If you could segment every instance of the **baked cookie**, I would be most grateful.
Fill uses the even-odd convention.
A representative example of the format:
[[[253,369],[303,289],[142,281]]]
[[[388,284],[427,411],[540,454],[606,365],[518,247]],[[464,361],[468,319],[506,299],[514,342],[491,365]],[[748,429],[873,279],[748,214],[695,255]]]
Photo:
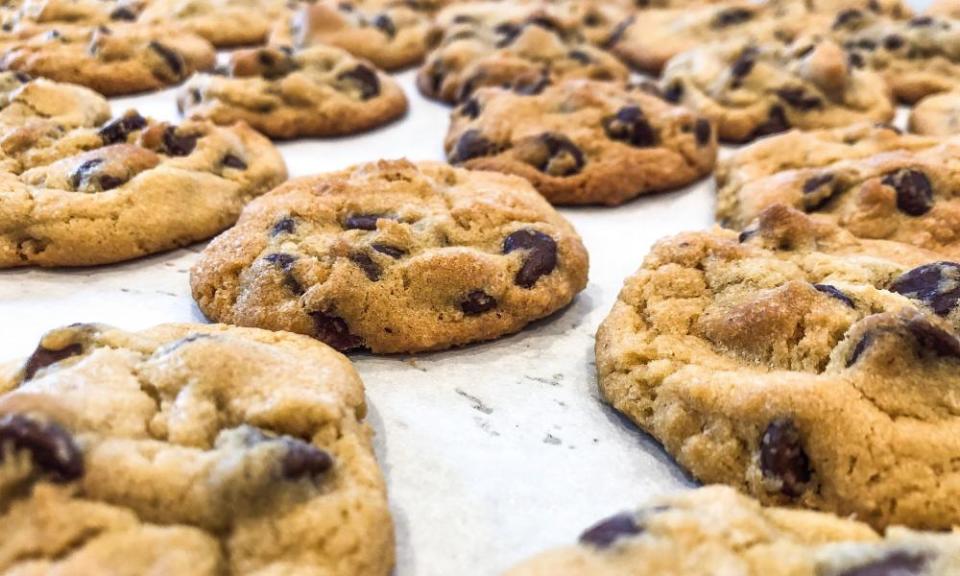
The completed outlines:
[[[281,20],[271,36],[271,44],[292,46],[297,49],[320,45],[336,46],[385,70],[398,70],[418,64],[438,39],[439,33],[430,14],[402,2],[389,3],[366,0],[345,2],[336,0],[317,0],[310,2],[300,2],[286,19]]]
[[[151,0],[138,18],[139,23],[151,25],[161,25],[173,22],[179,30],[185,30],[202,37],[218,47],[231,47],[264,43],[268,37],[274,22],[286,16],[288,12],[285,0]]]
[[[926,137],[890,137],[888,150],[881,144],[875,154],[868,153],[873,144],[868,143],[849,157],[831,162],[829,150],[857,149],[857,145],[847,145],[827,142],[821,154],[765,176],[752,173],[729,180],[721,169],[718,191],[717,218],[726,225],[736,228],[744,227],[770,205],[783,204],[800,209],[845,228],[859,237],[898,241],[937,251],[947,257],[960,259],[960,187],[957,183],[958,173],[951,159],[960,155],[960,141],[952,140],[937,143]],[[822,140],[813,135],[807,145],[816,147]]]
[[[845,231],[783,206],[772,206],[742,233],[720,229],[678,235],[658,242],[637,273],[629,278],[597,335],[596,354],[602,398],[653,435],[678,462],[704,483],[727,483],[768,503],[781,503],[851,515],[878,528],[893,524],[943,531],[960,522],[956,488],[960,483],[960,403],[952,392],[960,385],[960,306],[960,264],[942,260],[942,255],[897,242],[857,239]]]
[[[193,295],[204,315],[227,323],[309,334],[340,350],[367,348],[376,353],[413,352],[442,349],[506,335],[565,306],[586,286],[587,254],[575,230],[525,181],[514,176],[463,170],[436,163],[415,164],[402,160],[373,163],[288,182],[247,207],[236,226],[212,242],[204,251],[191,273]]]
[[[614,515],[586,530],[580,537],[579,545],[563,548],[540,555],[507,572],[504,576],[625,576],[647,574],[662,576],[715,576],[722,574],[749,576],[789,575],[797,576],[949,576],[960,572],[960,539],[957,535],[917,532],[902,528],[892,528],[882,537],[864,524],[822,513],[773,507],[767,508],[727,487],[714,486],[657,499],[637,510]]]
[[[464,101],[480,86],[506,86],[522,92],[537,93],[546,85],[568,79],[584,79],[625,82],[630,72],[610,54],[591,45],[576,26],[550,12],[521,4],[509,8],[495,1],[451,6],[440,13],[437,19],[444,31],[443,39],[418,72],[417,85],[424,96],[450,103]]]
[[[36,28],[48,26],[67,25],[94,26],[136,21],[148,0],[9,0],[4,2],[0,14],[0,29],[5,32],[27,28]]]
[[[960,0],[933,0],[928,6],[924,14],[935,16],[949,18],[960,18]]]
[[[734,39],[757,42],[774,41],[786,42],[803,33],[812,33],[829,25],[830,17],[812,13],[800,2],[780,2],[758,3],[746,1],[734,1],[722,3],[643,11],[624,20],[611,34],[603,45],[632,66],[652,74],[659,74],[669,60],[681,53],[709,43]]]
[[[188,121],[178,126],[149,120],[132,111],[98,128],[81,128],[67,132],[52,123],[30,124],[4,132],[0,153],[0,268],[30,265],[51,266],[85,266],[125,260],[181,246],[210,237],[233,223],[245,203],[283,181],[287,175],[282,157],[269,141],[242,123],[225,129],[201,121]]]
[[[182,82],[194,71],[213,68],[216,54],[212,45],[200,37],[171,28],[158,28],[135,26],[86,28],[65,26],[52,29],[13,43],[0,58],[0,68],[82,85],[108,96],[120,95],[159,89]]]
[[[893,118],[895,110],[888,87],[879,74],[849,66],[844,51],[831,40],[799,40],[786,47],[777,43],[753,44],[738,41],[708,45],[687,51],[671,60],[664,70],[662,82],[665,97],[689,107],[716,122],[720,139],[731,142],[743,142],[762,136],[785,131],[792,127],[803,129],[833,128],[865,121],[887,122]]]
[[[960,92],[949,92],[929,96],[918,102],[911,112],[909,119],[909,128],[911,132],[936,137],[944,137],[960,134]]]
[[[308,136],[335,136],[357,133],[383,125],[402,117],[407,109],[407,100],[402,90],[394,80],[371,65],[338,48],[317,46],[296,52],[284,47],[266,47],[234,51],[231,55],[228,69],[222,74],[197,74],[180,89],[177,100],[180,111],[188,117],[207,119],[223,126],[243,121],[272,138],[284,139]]]
[[[387,576],[394,561],[393,532],[383,481],[372,451],[362,382],[348,360],[325,345],[294,334],[210,325],[164,325],[140,332],[126,332],[101,325],[76,324],[47,333],[30,357],[0,372],[0,521],[5,530],[0,546],[0,572],[7,574],[309,574],[337,576]]]
[[[642,194],[681,187],[703,177],[712,170],[717,154],[715,130],[709,121],[641,90],[617,84],[582,80],[570,80],[544,89],[535,95],[517,93],[501,88],[481,88],[451,114],[452,119],[445,145],[448,161],[473,169],[490,170],[518,175],[528,179],[549,202],[556,204],[596,204],[617,205]]]
[[[108,103],[102,96],[84,87],[41,79],[33,79],[24,72],[0,72],[0,127],[9,128],[24,126],[29,123],[45,123],[64,128],[87,127],[101,124],[110,118],[110,108]],[[4,140],[0,136],[0,147]]]
[[[833,33],[846,48],[851,66],[874,70],[883,75],[897,98],[908,103],[913,103],[928,95],[957,88],[960,81],[960,22],[943,17],[921,16],[903,21],[878,18],[864,11],[851,10],[838,14],[833,26]]]

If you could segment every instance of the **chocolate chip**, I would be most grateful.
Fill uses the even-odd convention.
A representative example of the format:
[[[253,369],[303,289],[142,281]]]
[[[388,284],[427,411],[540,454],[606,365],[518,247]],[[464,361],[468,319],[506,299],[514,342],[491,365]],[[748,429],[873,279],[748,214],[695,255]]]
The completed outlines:
[[[97,167],[103,163],[103,159],[97,158],[93,158],[82,163],[74,170],[70,177],[70,183],[72,188],[76,190],[80,188],[82,184],[90,179],[92,173]]]
[[[474,119],[478,118],[480,113],[480,106],[479,101],[475,98],[469,98],[460,106],[459,111],[460,114],[469,118]]]
[[[896,192],[896,202],[898,210],[911,216],[920,216],[928,212],[933,206],[934,202],[932,185],[925,174],[917,170],[907,168],[898,170],[887,175],[883,178],[882,183],[893,188]]]
[[[232,168],[240,170],[244,170],[247,168],[247,164],[240,158],[233,154],[229,153],[224,156],[221,162],[223,166]]]
[[[507,46],[512,43],[520,34],[523,28],[515,23],[505,22],[498,25],[494,28],[494,32],[502,37],[496,42],[495,46],[498,48],[502,48]]]
[[[380,95],[380,81],[375,70],[363,64],[359,64],[353,69],[340,73],[337,77],[338,81],[348,82],[358,87],[361,95],[361,99],[365,101],[376,97]]]
[[[644,115],[642,109],[634,105],[629,105],[619,110],[615,115],[604,118],[602,122],[604,131],[611,140],[624,141],[636,147],[651,147],[656,145],[658,139],[656,132]]]
[[[902,47],[905,43],[904,39],[900,36],[895,34],[887,35],[883,40],[883,45],[885,49],[889,51],[893,51],[897,50]]]
[[[754,131],[752,137],[754,138],[784,132],[790,129],[790,125],[783,108],[779,105],[775,105],[770,109],[767,121],[757,127]]]
[[[496,146],[489,140],[477,129],[469,129],[463,133],[457,142],[450,157],[451,164],[460,164],[475,158],[491,155],[497,150]]]
[[[741,79],[749,75],[755,66],[757,54],[756,48],[748,47],[741,52],[741,53],[731,66],[731,75],[736,79]]]
[[[142,129],[147,125],[147,121],[136,112],[132,112],[111,121],[101,127],[98,133],[105,145],[113,144],[125,141],[131,132]]]
[[[112,11],[109,16],[111,20],[118,21],[136,21],[137,15],[131,8],[124,6],[120,6]]]
[[[896,551],[881,559],[872,561],[865,564],[845,569],[836,576],[920,576],[925,573],[928,561],[926,555],[916,552]]]
[[[567,57],[583,65],[588,65],[592,63],[592,58],[584,50],[578,49],[573,49],[567,53]]]
[[[810,481],[812,474],[808,457],[804,450],[800,433],[793,421],[787,418],[779,418],[772,421],[767,427],[760,440],[760,465],[763,476],[780,481],[780,492],[785,496],[796,497],[802,494],[806,484]]]
[[[295,221],[290,217],[284,217],[277,221],[273,226],[271,230],[271,236],[276,236],[282,233],[293,233],[295,229]]]
[[[538,231],[529,229],[521,229],[510,234],[504,241],[502,250],[505,255],[517,250],[527,250],[526,255],[520,269],[516,275],[514,281],[518,286],[529,289],[543,276],[550,274],[556,268],[557,260],[557,246],[555,241],[549,236]]]
[[[464,314],[469,316],[478,315],[493,309],[497,307],[497,300],[482,290],[474,290],[468,294],[464,300],[460,302],[460,307]]]
[[[463,14],[458,14],[453,18],[452,22],[455,24],[469,24],[477,22],[476,18],[472,16]]]
[[[291,56],[291,53],[273,48],[262,48],[257,53],[257,59],[260,70],[260,75],[269,80],[274,80],[285,77],[296,69],[297,65]]]
[[[909,321],[907,325],[908,330],[912,334],[921,350],[928,350],[941,357],[960,359],[960,342],[956,335],[938,326],[925,318],[916,318]]]
[[[25,72],[20,71],[16,71],[12,73],[14,77],[19,83],[26,84],[32,80],[31,76]]]
[[[70,434],[58,424],[51,422],[40,422],[22,414],[7,414],[0,417],[0,462],[2,462],[8,450],[29,452],[34,465],[50,477],[52,481],[60,483],[68,482],[82,477],[84,473],[83,455]]]
[[[375,214],[350,214],[344,221],[343,228],[347,230],[357,229],[358,230],[372,231],[377,229],[377,221],[385,216],[381,215]]]
[[[863,68],[866,64],[864,59],[862,55],[856,52],[852,52],[848,54],[848,62],[851,67],[856,68]]]
[[[406,250],[386,244],[380,243],[375,243],[370,246],[374,250],[395,259],[399,259],[407,254]]]
[[[311,312],[310,315],[314,322],[315,337],[341,352],[357,348],[362,346],[362,340],[358,337],[350,333],[348,325],[342,318],[323,312]]]
[[[796,109],[806,111],[822,108],[823,103],[819,97],[807,95],[802,87],[789,87],[779,89],[775,92],[779,98]]]
[[[663,93],[663,97],[666,101],[674,103],[679,103],[683,97],[684,91],[684,87],[682,83],[678,82],[674,82],[665,89]]]
[[[307,442],[289,437],[283,437],[282,441],[285,447],[285,452],[282,462],[282,474],[284,478],[291,480],[307,477],[315,478],[328,472],[333,466],[333,459],[330,454],[323,450],[318,448]]]
[[[620,513],[601,521],[588,529],[580,535],[579,541],[584,544],[588,544],[600,548],[607,548],[622,537],[637,535],[643,532],[642,528],[636,521],[633,515],[626,513]]]
[[[363,252],[354,252],[349,255],[349,259],[361,269],[369,280],[375,282],[380,279],[382,272],[381,267],[367,254]]]
[[[607,38],[602,44],[603,48],[608,49],[612,48],[621,41],[626,32],[634,22],[636,17],[635,16],[631,16],[618,23]]]
[[[172,156],[186,156],[193,152],[198,139],[198,135],[182,134],[178,134],[176,126],[167,126],[163,133],[161,150],[165,153]]]
[[[155,41],[151,41],[148,45],[148,47],[162,57],[167,66],[173,73],[175,77],[180,78],[184,75],[186,67],[185,63],[182,57],[179,53],[159,42]]]
[[[372,19],[372,24],[385,35],[392,40],[396,35],[396,27],[392,19],[386,14],[378,14]]]
[[[934,22],[933,18],[929,16],[919,16],[911,19],[908,24],[912,27],[924,27],[933,26]]]
[[[889,290],[919,301],[929,307],[939,316],[946,316],[957,307],[960,296],[960,264],[953,262],[942,261],[921,266],[913,269],[901,275],[891,283]]]
[[[862,355],[872,344],[875,339],[875,333],[871,331],[867,331],[861,338],[854,347],[849,357],[846,362],[846,367],[848,368],[854,365]]]
[[[849,24],[859,20],[862,20],[864,16],[860,10],[856,9],[846,9],[837,13],[837,14],[832,26],[835,29],[847,26]]]
[[[707,145],[711,141],[712,127],[709,121],[704,118],[698,118],[694,126],[694,132],[696,139],[698,145],[702,147]]]
[[[827,295],[841,302],[851,308],[855,308],[854,301],[836,287],[826,284],[814,284],[814,288],[818,291]]]
[[[547,72],[544,72],[533,79],[523,77],[515,79],[511,88],[513,92],[522,95],[537,95],[543,92],[551,83],[550,78]],[[472,90],[468,93],[473,93]]]
[[[54,350],[46,348],[41,345],[37,347],[25,363],[23,369],[23,377],[24,381],[32,379],[38,371],[73,356],[79,355],[83,353],[83,346],[79,343],[74,343],[60,349]]]
[[[564,135],[549,133],[545,133],[538,137],[540,141],[545,147],[548,155],[545,160],[537,166],[538,170],[552,176],[565,177],[577,174],[581,171],[585,163],[584,155],[576,145]]]
[[[744,8],[731,8],[718,12],[711,21],[711,27],[718,29],[727,27],[747,22],[753,18],[753,12]]]
[[[738,243],[744,243],[757,234],[760,231],[757,229],[745,229],[738,234]]]
[[[297,257],[293,255],[284,253],[272,253],[265,256],[264,260],[277,267],[283,272],[283,283],[293,294],[298,296],[303,294],[305,290],[293,274],[293,267]]]
[[[804,183],[802,189],[804,195],[803,199],[804,209],[808,212],[819,210],[828,203],[836,192],[836,187],[834,181],[834,175],[830,173],[824,173],[808,178]]]

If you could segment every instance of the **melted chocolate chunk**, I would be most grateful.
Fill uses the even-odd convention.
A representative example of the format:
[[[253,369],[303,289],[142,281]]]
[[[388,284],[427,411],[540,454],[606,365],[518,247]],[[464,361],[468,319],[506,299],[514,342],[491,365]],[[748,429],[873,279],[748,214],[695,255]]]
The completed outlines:
[[[494,298],[482,290],[474,290],[467,295],[465,299],[460,302],[460,307],[464,314],[469,316],[478,315],[496,308],[498,302]]]
[[[392,19],[386,14],[378,14],[372,19],[372,24],[386,36],[391,39],[395,37],[397,32],[396,27]]]
[[[712,127],[708,119],[702,118],[698,118],[694,125],[694,133],[698,145],[702,147],[707,145],[710,143],[712,134]]]
[[[602,124],[606,134],[611,140],[624,141],[635,147],[651,147],[656,145],[658,140],[657,134],[643,113],[642,109],[634,105],[629,105],[619,110],[615,115],[604,118]]]
[[[276,236],[282,233],[293,233],[295,229],[295,222],[293,218],[289,217],[284,217],[276,222],[271,229],[271,236]]]
[[[83,353],[83,346],[79,343],[74,343],[57,350],[47,349],[40,344],[26,361],[23,367],[23,377],[24,381],[32,379],[38,371],[70,357],[79,355]]]
[[[497,147],[489,140],[477,129],[469,129],[463,133],[457,142],[450,157],[451,164],[460,164],[472,159],[487,156],[496,152]]]
[[[387,218],[383,215],[375,214],[351,214],[344,219],[343,228],[347,230],[357,229],[358,230],[373,231],[377,229],[377,221],[382,218]]]
[[[98,134],[105,145],[113,144],[126,141],[130,133],[146,127],[147,121],[136,112],[132,112],[111,121],[105,124],[99,129]]]
[[[818,291],[827,295],[841,302],[851,308],[855,308],[854,301],[841,291],[832,285],[824,284],[814,284],[814,288]]]
[[[568,52],[567,57],[583,65],[588,65],[592,63],[592,57],[583,50],[579,49],[575,49]]]
[[[372,249],[378,252],[386,255],[394,259],[399,259],[406,255],[407,251],[401,248],[381,243],[375,243],[371,245]]]
[[[175,77],[182,78],[186,70],[186,65],[181,55],[174,50],[157,41],[151,41],[148,45],[149,48],[161,56],[167,66],[173,73]]]
[[[954,262],[940,261],[915,268],[903,274],[893,281],[889,288],[890,291],[918,300],[930,308],[939,316],[947,316],[956,308],[960,297],[960,264]]]
[[[375,71],[371,68],[363,64],[359,64],[353,69],[340,73],[337,77],[338,81],[347,82],[356,86],[360,91],[361,99],[365,101],[376,97],[380,95],[380,81]]]
[[[111,20],[118,21],[133,21],[137,19],[137,14],[130,8],[125,6],[121,6],[114,9],[109,16]]]
[[[585,159],[581,150],[568,138],[560,134],[546,133],[539,136],[540,142],[545,146],[548,155],[546,159],[537,166],[538,170],[549,175],[559,177],[565,177],[577,174],[581,171],[585,163]]]
[[[310,312],[310,315],[314,322],[314,337],[324,342],[334,348],[340,351],[345,351],[361,347],[363,344],[362,339],[350,333],[348,325],[342,318],[323,312]]]
[[[663,98],[667,101],[673,103],[678,103],[682,100],[685,89],[682,83],[678,82],[674,82],[663,91]]]
[[[904,168],[887,175],[883,178],[882,183],[893,188],[896,192],[896,200],[897,208],[902,212],[911,216],[920,216],[927,213],[933,206],[934,202],[932,185],[925,174],[917,170]]]
[[[81,164],[71,173],[70,180],[71,187],[76,190],[80,188],[82,184],[90,180],[91,177],[96,168],[103,163],[103,159],[98,158],[94,158],[86,161]]]
[[[370,256],[370,255],[363,252],[354,252],[349,255],[349,259],[362,270],[368,279],[375,282],[381,278],[382,272],[381,268]]]
[[[301,440],[289,437],[283,437],[282,441],[286,449],[282,462],[282,474],[285,479],[294,480],[306,477],[315,478],[324,474],[332,468],[334,463],[331,454],[311,444]]]
[[[868,348],[872,345],[875,339],[875,333],[871,331],[867,331],[861,338],[854,347],[849,357],[846,362],[846,367],[848,368],[854,365]]]
[[[240,170],[244,170],[247,168],[247,164],[239,157],[233,154],[227,153],[222,160],[222,164],[224,167],[228,167]]]
[[[297,257],[293,255],[284,253],[272,253],[265,256],[264,260],[277,267],[283,272],[283,283],[293,294],[298,296],[303,294],[305,290],[295,276],[293,271],[293,267]]]
[[[855,22],[863,20],[864,15],[859,9],[846,9],[837,13],[836,17],[832,26],[835,29],[844,27]]]
[[[895,51],[902,47],[905,44],[905,40],[901,36],[894,34],[886,36],[883,40],[883,46],[886,50],[891,51]]]
[[[35,466],[49,476],[52,481],[60,483],[70,482],[83,476],[85,470],[82,453],[71,436],[64,428],[53,422],[41,422],[23,414],[7,414],[0,417],[0,463],[4,459],[6,451],[12,448],[14,452],[26,451],[30,453],[31,459]]]
[[[779,418],[769,423],[760,440],[760,465],[763,476],[777,480],[781,483],[780,491],[784,496],[797,497],[801,495],[812,476],[809,459],[804,449],[800,432],[789,418]]]
[[[895,551],[888,556],[879,560],[870,561],[862,565],[846,569],[836,576],[920,576],[926,573],[927,558],[923,553],[910,551]]]
[[[494,32],[502,37],[495,44],[497,48],[502,48],[512,44],[522,31],[522,26],[509,22],[505,22],[498,25],[494,28]]]
[[[173,156],[186,156],[193,152],[197,144],[198,136],[190,134],[178,134],[176,126],[167,126],[163,132],[161,152]]]
[[[799,110],[807,111],[822,108],[823,103],[819,97],[807,95],[802,87],[793,87],[791,88],[782,88],[776,91],[777,96],[782,100],[791,106]]]
[[[756,63],[757,51],[752,47],[745,48],[731,66],[731,74],[738,87],[739,81],[749,75],[752,71]]]
[[[263,48],[257,52],[257,59],[260,69],[260,75],[269,80],[275,80],[286,76],[295,70],[297,66],[290,53],[285,51],[268,48]]]
[[[909,321],[907,327],[920,349],[930,351],[940,357],[960,359],[960,339],[954,334],[923,318],[917,318]]]
[[[529,229],[522,229],[512,233],[503,242],[503,253],[508,254],[516,250],[523,250],[527,252],[520,269],[517,273],[514,280],[516,285],[528,289],[533,287],[539,278],[549,274],[556,268],[557,260],[557,246],[555,241],[549,236],[538,231]]]
[[[833,197],[837,190],[834,175],[830,173],[824,173],[810,177],[803,183],[803,202],[805,211],[810,212],[818,210],[824,207]]]
[[[579,539],[581,543],[591,545],[602,549],[610,546],[619,539],[630,536],[637,535],[643,532],[643,528],[637,522],[633,515],[626,513],[620,513],[599,522],[582,533]]]
[[[471,119],[475,119],[479,117],[481,108],[479,101],[475,98],[468,98],[459,108],[459,113]]]
[[[752,20],[754,15],[752,11],[744,8],[730,8],[719,12],[711,22],[711,27],[715,29],[720,29],[744,23]]]
[[[784,132],[790,129],[790,125],[783,108],[778,105],[774,105],[769,112],[768,120],[756,128],[752,136],[754,138]]]

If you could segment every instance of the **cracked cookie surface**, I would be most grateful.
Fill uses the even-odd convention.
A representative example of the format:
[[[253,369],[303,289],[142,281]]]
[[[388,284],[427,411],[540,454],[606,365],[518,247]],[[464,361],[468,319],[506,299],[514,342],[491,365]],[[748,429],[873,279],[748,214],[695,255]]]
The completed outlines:
[[[386,576],[393,562],[393,534],[383,480],[373,455],[362,382],[348,360],[328,347],[304,336],[214,325],[164,325],[140,332],[127,332],[100,325],[78,324],[48,332],[28,359],[0,367],[0,521],[7,535],[0,544],[0,572],[7,574],[318,574],[342,576]]]
[[[193,295],[204,315],[222,322],[309,334],[341,350],[364,348],[380,353],[436,350],[499,337],[565,307],[586,284],[587,254],[574,229],[524,180],[514,176],[457,169],[437,163],[414,164],[403,160],[374,162],[337,172],[293,180],[250,204],[236,226],[210,243],[191,272]]]
[[[740,142],[787,130],[792,127],[808,130],[844,126],[865,121],[885,122],[892,119],[895,111],[888,87],[880,75],[850,66],[842,49],[832,41],[809,39],[795,42],[788,46],[770,43],[756,45],[739,41],[705,46],[688,51],[671,60],[663,72],[662,87],[666,97],[715,120],[721,141]]]
[[[216,47],[230,47],[263,43],[268,38],[273,22],[287,14],[286,3],[282,0],[150,0],[137,18],[138,24],[159,25],[174,22],[178,29],[188,31],[206,39]]]
[[[287,172],[280,153],[265,138],[242,123],[225,129],[206,122],[188,121],[177,126],[149,120],[132,111],[99,127],[68,130],[50,122],[30,123],[5,132],[0,149],[0,267],[31,266],[82,266],[115,262],[181,246],[210,237],[233,223],[245,203],[284,180]]]
[[[0,38],[6,49],[0,61],[0,66],[6,70],[20,71],[62,82],[69,82],[89,87],[106,96],[122,95],[160,89],[180,83],[195,71],[213,68],[216,55],[213,46],[201,37],[171,28],[142,26],[82,27],[65,25],[15,39]]]
[[[429,55],[417,75],[417,86],[426,97],[450,103],[463,102],[480,86],[509,86],[519,91],[536,93],[547,84],[572,79],[625,82],[630,72],[615,57],[591,44],[583,34],[580,17],[568,17],[570,13],[549,11],[538,3],[513,5],[508,9],[496,2],[478,2],[448,7],[437,16],[443,35],[438,47]],[[579,15],[586,19],[590,12],[586,11]]]
[[[892,528],[882,537],[864,524],[822,513],[761,506],[757,502],[726,487],[713,486],[651,500],[646,506],[610,517],[594,525],[582,534],[578,545],[544,553],[507,572],[505,576],[622,576],[648,574],[667,576],[715,576],[719,574],[736,574],[742,576],[765,576],[773,574],[803,576],[948,576],[960,570],[960,536],[914,531],[902,528]]]
[[[944,260],[939,254],[895,242],[857,239],[845,231],[780,205],[763,212],[757,223],[739,234],[726,230],[686,233],[660,241],[626,284],[597,334],[596,353],[601,397],[663,443],[666,450],[703,483],[726,483],[767,503],[787,504],[850,515],[879,529],[895,523],[915,528],[946,530],[960,519],[955,487],[960,483],[960,405],[952,391],[959,385],[960,264]]]
[[[0,72],[0,125],[7,129],[12,129],[30,124],[49,124],[64,128],[87,127],[101,124],[110,118],[110,108],[106,99],[91,90],[81,86],[42,79],[33,79],[24,72]],[[0,147],[4,140],[0,137]]]
[[[270,137],[281,139],[309,136],[340,136],[365,131],[400,118],[407,110],[406,96],[394,80],[371,65],[338,48],[323,46],[317,46],[297,51],[282,47],[267,47],[235,51],[231,56],[226,74],[197,74],[179,90],[178,107],[187,117],[210,120],[223,126],[243,121]]]
[[[710,122],[685,108],[671,104],[642,90],[612,83],[572,80],[546,87],[538,94],[521,94],[502,88],[481,88],[453,112],[445,147],[449,161],[473,169],[490,170],[519,175],[530,181],[546,199],[555,204],[599,204],[616,205],[642,194],[684,186],[706,175],[713,167],[717,152],[715,130]]]
[[[788,205],[840,226],[860,237],[898,241],[933,250],[953,259],[960,258],[960,200],[956,197],[958,169],[955,159],[960,153],[960,141],[937,139],[913,135],[899,135],[887,128],[854,127],[833,131],[787,134],[746,148],[722,164],[717,173],[718,183],[717,218],[725,225],[741,229],[768,207],[777,204]]]

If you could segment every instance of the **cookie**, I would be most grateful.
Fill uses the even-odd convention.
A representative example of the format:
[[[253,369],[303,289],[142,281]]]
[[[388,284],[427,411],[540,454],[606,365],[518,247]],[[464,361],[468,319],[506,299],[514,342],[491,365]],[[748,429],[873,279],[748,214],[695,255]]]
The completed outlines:
[[[269,36],[273,23],[287,14],[286,4],[284,0],[150,0],[136,21],[148,25],[161,25],[175,22],[177,29],[187,31],[204,38],[217,47],[232,47],[264,43]]]
[[[137,20],[146,3],[144,0],[17,0],[4,3],[0,15],[0,29],[6,32],[28,28],[37,28],[49,26],[69,25],[92,26],[131,22]]]
[[[925,12],[928,15],[950,18],[956,18],[960,17],[960,1],[956,0],[933,0],[928,6]]]
[[[301,2],[293,10],[291,14],[276,27],[271,38],[271,44],[292,46],[299,49],[319,45],[326,45],[338,47],[385,70],[398,70],[419,64],[438,38],[438,31],[433,23],[431,15],[402,2],[387,3],[370,1],[348,2],[333,0],[318,0],[311,2]]]
[[[110,118],[110,108],[108,103],[103,97],[89,89],[80,86],[41,79],[33,79],[25,73],[13,72],[0,72],[0,127],[9,128],[19,127],[31,123],[45,123],[64,128],[87,127],[101,124]]]
[[[709,121],[641,90],[616,84],[583,80],[570,80],[544,89],[541,93],[532,95],[492,87],[479,89],[465,102],[453,111],[445,145],[448,161],[473,169],[498,171],[525,177],[550,202],[556,204],[598,204],[617,205],[642,194],[681,187],[701,178],[712,170],[717,154],[715,130]]]
[[[417,86],[426,97],[449,103],[463,102],[480,86],[508,86],[522,92],[539,92],[545,85],[571,79],[625,82],[630,72],[610,54],[591,45],[577,28],[545,11],[523,5],[508,9],[500,3],[481,2],[450,6],[437,16],[444,33],[439,46],[429,56],[417,75]]]
[[[911,132],[936,137],[946,137],[960,134],[960,92],[949,92],[929,96],[918,102],[911,112],[909,119],[909,128]]]
[[[796,127],[804,130],[839,127],[865,121],[887,122],[893,118],[895,110],[888,87],[880,74],[850,66],[842,49],[831,40],[800,40],[786,47],[777,43],[755,44],[737,41],[707,45],[687,51],[671,60],[664,70],[662,81],[664,97],[689,107],[716,122],[720,139],[729,142],[743,142]]]
[[[843,227],[859,237],[892,240],[934,250],[949,258],[960,258],[960,200],[957,196],[956,169],[950,159],[960,154],[960,141],[936,142],[929,138],[890,135],[883,137],[875,137],[862,146],[829,142],[831,137],[799,136],[784,141],[783,145],[808,139],[806,144],[798,144],[797,153],[803,145],[813,147],[824,146],[818,153],[765,175],[749,172],[732,180],[723,175],[726,168],[720,170],[717,207],[717,217],[723,224],[736,228],[744,227],[770,205],[781,204],[791,206]],[[831,150],[851,152],[833,162]],[[780,142],[768,145],[772,151],[782,146]]]
[[[407,100],[399,85],[391,78],[367,63],[335,47],[316,46],[296,52],[284,47],[266,47],[236,51],[231,54],[229,67],[224,74],[202,74],[192,77],[180,90],[177,100],[180,111],[188,117],[207,119],[223,126],[243,121],[272,138],[284,139],[308,136],[336,136],[357,133],[383,125],[402,117],[407,109]]]
[[[287,175],[282,157],[269,141],[242,123],[225,129],[201,121],[188,121],[178,126],[145,119],[133,111],[97,128],[79,128],[68,132],[49,123],[21,127],[5,132],[0,152],[0,181],[4,182],[0,200],[0,268],[30,265],[49,266],[85,266],[125,260],[181,246],[210,237],[233,223],[245,203],[283,181]]]
[[[111,96],[156,90],[182,82],[193,72],[213,67],[216,55],[212,45],[200,37],[170,28],[132,27],[101,27],[95,28],[59,27],[16,42],[0,57],[0,68],[22,72],[62,82],[69,82],[89,87],[104,95]]]
[[[786,504],[850,515],[879,528],[898,523],[915,528],[945,530],[960,521],[960,505],[955,497],[960,473],[953,464],[960,455],[960,407],[952,392],[960,383],[960,306],[960,264],[943,260],[942,255],[896,242],[856,239],[847,232],[783,206],[773,206],[743,233],[725,230],[681,234],[658,242],[635,275],[629,278],[597,335],[596,353],[601,397],[659,440],[678,462],[705,484],[726,483],[769,504]]]
[[[846,11],[837,15],[832,32],[845,46],[851,66],[874,70],[883,75],[896,97],[905,103],[913,103],[928,95],[957,88],[960,74],[960,22],[946,18],[930,16],[920,16],[903,21],[878,18],[863,11]]]
[[[948,576],[960,572],[960,537],[954,534],[925,533],[902,528],[891,528],[883,537],[862,523],[826,514],[775,507],[767,508],[727,487],[713,486],[653,500],[644,507],[612,516],[591,527],[580,536],[579,544],[542,554],[507,572],[505,576],[624,576],[646,574],[665,576],[716,576],[720,574],[735,574],[739,576],[766,576],[774,574],[797,576]]]
[[[31,356],[0,373],[0,462],[0,519],[5,536],[0,544],[0,571],[6,574],[303,574],[387,576],[393,563],[393,532],[382,478],[373,455],[362,382],[348,360],[325,345],[294,334],[206,325],[164,325],[140,332],[127,332],[101,325],[77,324],[46,333]]]
[[[404,160],[373,163],[291,181],[249,205],[236,225],[207,246],[191,272],[191,288],[201,311],[209,318],[232,324],[309,334],[340,350],[366,348],[377,353],[412,352],[442,349],[506,335],[565,306],[586,286],[587,254],[576,231],[524,180],[514,176],[463,170],[436,163],[415,164]]]
[[[659,74],[670,59],[684,52],[709,43],[734,39],[759,42],[776,40],[790,41],[801,33],[810,33],[830,22],[828,17],[812,14],[800,2],[760,3],[736,1],[712,5],[701,5],[677,8],[645,10],[623,21],[612,33],[603,45],[633,67],[652,74]]]

